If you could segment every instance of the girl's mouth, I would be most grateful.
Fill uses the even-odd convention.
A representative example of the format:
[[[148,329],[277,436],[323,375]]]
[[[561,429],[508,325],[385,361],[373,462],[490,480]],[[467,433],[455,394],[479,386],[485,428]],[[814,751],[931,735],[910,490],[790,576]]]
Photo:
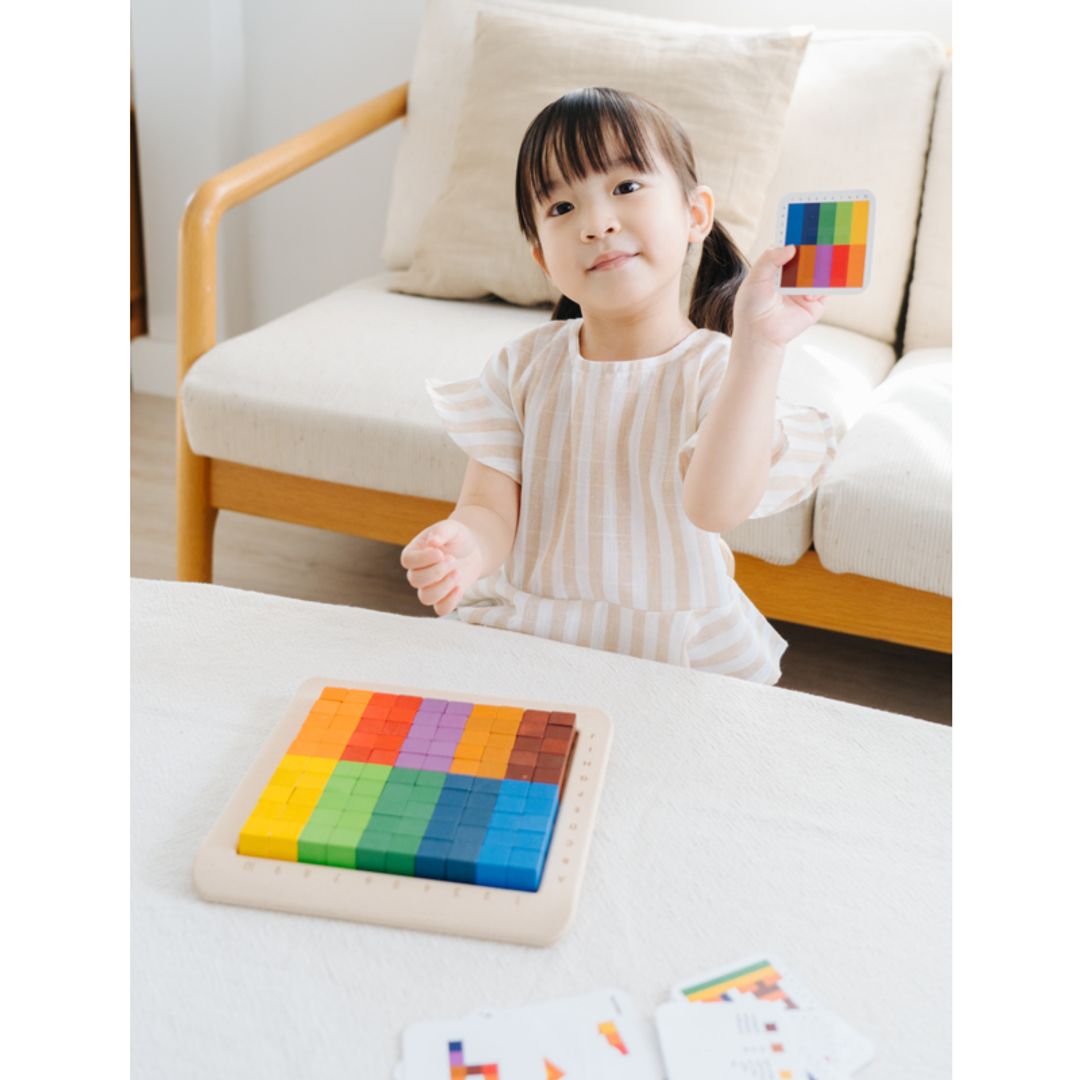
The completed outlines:
[[[590,268],[589,272],[611,270],[617,268],[626,264],[638,254],[636,252],[631,254],[625,254],[604,262],[594,267]]]

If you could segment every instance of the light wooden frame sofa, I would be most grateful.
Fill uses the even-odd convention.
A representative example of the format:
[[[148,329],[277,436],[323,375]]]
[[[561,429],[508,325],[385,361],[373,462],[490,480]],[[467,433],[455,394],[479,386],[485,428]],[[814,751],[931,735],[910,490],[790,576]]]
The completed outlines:
[[[224,509],[402,545],[426,525],[450,514],[454,503],[291,475],[194,453],[189,442],[179,391],[177,407],[177,572],[179,581],[212,581],[214,529],[218,511]],[[216,242],[222,214],[406,115],[409,84],[405,83],[237,165],[203,183],[190,198],[183,215],[179,234],[178,390],[193,365],[216,344]],[[853,573],[835,573],[825,568],[813,547],[792,565],[778,565],[738,552],[735,569],[741,586],[766,617],[943,652],[951,652],[951,597]]]

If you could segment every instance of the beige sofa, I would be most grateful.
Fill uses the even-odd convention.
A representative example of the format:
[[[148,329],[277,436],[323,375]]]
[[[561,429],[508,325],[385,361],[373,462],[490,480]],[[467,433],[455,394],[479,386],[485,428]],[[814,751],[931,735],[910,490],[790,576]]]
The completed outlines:
[[[235,510],[403,544],[425,525],[451,511],[465,468],[465,456],[445,435],[425,393],[424,378],[467,379],[503,342],[549,318],[549,308],[516,306],[492,299],[448,300],[397,293],[390,288],[415,251],[417,229],[446,175],[468,56],[468,3],[429,4],[410,82],[209,180],[192,196],[180,228],[178,577],[211,581],[213,529],[217,509]],[[832,31],[813,34],[789,106],[780,158],[750,258],[772,243],[772,209],[785,191],[864,186],[875,192],[878,210],[871,288],[859,296],[830,298],[825,318],[788,348],[780,396],[827,408],[841,436],[837,458],[814,498],[773,517],[745,523],[728,535],[740,584],[766,616],[943,651],[951,650],[951,70],[943,46],[927,34],[903,32]],[[405,114],[409,119],[396,163],[383,257],[386,269],[226,342],[214,341],[215,232],[221,213]]]

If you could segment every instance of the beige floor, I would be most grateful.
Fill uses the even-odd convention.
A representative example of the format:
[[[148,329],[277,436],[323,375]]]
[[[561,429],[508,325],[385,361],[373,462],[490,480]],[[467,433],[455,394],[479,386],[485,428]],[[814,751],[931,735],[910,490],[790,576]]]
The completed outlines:
[[[222,511],[215,535],[215,581],[219,584],[297,598],[358,606],[401,614],[434,617],[430,609],[420,604],[404,577],[395,546]],[[782,687],[901,713],[940,723],[951,723],[951,657],[783,623],[774,624],[790,644],[782,662]],[[135,577],[169,579],[175,578],[175,500],[174,405],[171,400],[147,395],[131,396],[131,573]]]

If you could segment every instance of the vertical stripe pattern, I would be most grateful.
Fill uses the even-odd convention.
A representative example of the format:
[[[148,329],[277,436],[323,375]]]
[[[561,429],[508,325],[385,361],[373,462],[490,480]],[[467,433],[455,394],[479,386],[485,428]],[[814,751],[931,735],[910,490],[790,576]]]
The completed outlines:
[[[512,552],[499,571],[469,588],[452,617],[468,622],[540,635],[567,642],[769,683],[777,682],[785,643],[733,581],[734,557],[721,536],[693,527],[682,508],[682,483],[703,422],[726,370],[729,337],[700,328],[660,356],[622,361],[591,361],[580,355],[581,319],[548,322],[508,343],[490,359],[478,377],[451,383],[426,382],[429,395],[448,434],[469,455],[521,483],[519,525]],[[778,401],[768,486],[752,518],[779,512],[813,494],[837,448],[830,417],[816,409]]]

